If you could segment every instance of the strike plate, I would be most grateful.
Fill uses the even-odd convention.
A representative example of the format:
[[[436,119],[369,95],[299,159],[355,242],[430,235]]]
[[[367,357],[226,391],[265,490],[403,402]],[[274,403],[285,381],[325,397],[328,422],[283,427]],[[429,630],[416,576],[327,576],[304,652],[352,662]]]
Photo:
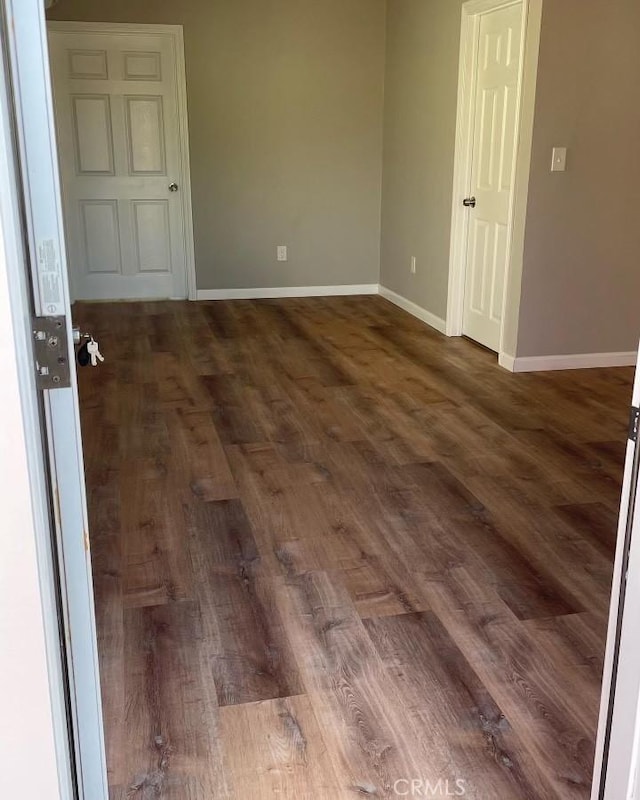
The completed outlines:
[[[71,383],[66,320],[65,316],[53,316],[49,317],[33,317],[34,350],[36,365],[36,377],[38,388],[50,390],[69,387]]]

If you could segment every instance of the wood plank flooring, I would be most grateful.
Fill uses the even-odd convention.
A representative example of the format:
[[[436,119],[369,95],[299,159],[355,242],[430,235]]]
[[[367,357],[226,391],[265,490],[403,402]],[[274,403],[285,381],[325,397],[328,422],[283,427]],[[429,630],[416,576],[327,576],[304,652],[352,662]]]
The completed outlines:
[[[606,622],[632,371],[619,369],[512,375],[497,367],[495,356],[463,339],[448,340],[377,297],[199,303],[77,304],[76,321],[98,338],[107,361],[98,368],[79,371],[111,800],[267,800],[465,796],[474,800],[584,800],[589,796]]]

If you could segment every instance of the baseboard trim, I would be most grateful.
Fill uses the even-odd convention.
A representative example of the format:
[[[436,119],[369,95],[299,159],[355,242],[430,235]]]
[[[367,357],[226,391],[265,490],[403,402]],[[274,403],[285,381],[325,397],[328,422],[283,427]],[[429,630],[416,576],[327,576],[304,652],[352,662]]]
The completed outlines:
[[[309,286],[299,287],[286,287],[231,289],[197,290],[197,300],[220,300],[253,299],[298,298],[309,297],[359,295],[373,295],[378,294],[378,284],[365,284],[360,285]]]
[[[365,284],[359,285],[347,284],[341,285],[231,289],[197,290],[197,300],[204,301],[213,300],[264,299],[320,297],[356,295],[379,295],[446,336],[446,321],[403,296],[382,285],[374,284]],[[637,358],[635,351],[627,352],[595,353],[523,357],[514,357],[505,353],[500,353],[498,359],[499,365],[508,371],[516,373],[614,367],[635,366]]]
[[[515,358],[506,354],[500,354],[499,359],[500,365],[513,373],[596,368],[635,366],[637,357],[637,352],[631,351],[629,352],[594,353]]]
[[[515,372],[515,361],[516,359],[512,356],[505,353],[498,353],[498,365],[511,372]]]
[[[200,301],[291,298],[343,296],[352,295],[379,295],[441,333],[445,333],[446,322],[442,319],[404,297],[381,285],[375,284],[364,284],[362,285],[346,285],[260,288],[198,290],[196,299]]]
[[[387,300],[441,333],[445,334],[446,324],[445,320],[438,317],[432,313],[402,296],[382,285],[379,285],[379,294]]]

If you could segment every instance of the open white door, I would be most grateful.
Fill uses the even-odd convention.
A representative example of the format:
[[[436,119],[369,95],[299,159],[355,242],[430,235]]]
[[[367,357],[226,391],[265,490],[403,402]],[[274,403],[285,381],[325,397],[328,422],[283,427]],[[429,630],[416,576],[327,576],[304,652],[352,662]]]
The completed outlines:
[[[636,372],[622,496],[617,548],[613,581],[607,648],[604,670],[601,710],[596,751],[592,800],[629,800],[638,797],[638,757],[640,753],[640,498],[638,494],[638,483],[640,471],[640,444],[638,440],[638,429],[640,401],[640,362]]]
[[[469,194],[463,202],[470,212],[466,248],[466,268],[463,321],[463,333],[496,352],[500,349],[509,253],[516,152],[518,136],[523,35],[522,31],[523,7],[521,1],[511,5],[503,6],[479,14],[474,32],[477,37],[473,93],[474,97],[473,124],[471,134],[471,161]]]
[[[80,796],[86,800],[107,800],[107,789],[92,583],[77,389],[58,171],[56,153],[43,0],[4,0],[7,18],[7,48],[13,92],[15,124],[22,180],[27,249],[30,262],[34,312],[36,317],[55,317],[62,323],[63,351],[71,367],[68,387],[43,390],[44,409],[60,567],[69,677],[71,713]]]

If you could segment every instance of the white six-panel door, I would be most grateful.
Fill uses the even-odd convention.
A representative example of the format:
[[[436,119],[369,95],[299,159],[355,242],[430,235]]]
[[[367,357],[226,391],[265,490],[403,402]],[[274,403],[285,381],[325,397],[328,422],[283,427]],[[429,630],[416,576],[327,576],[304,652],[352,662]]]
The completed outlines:
[[[466,250],[466,271],[463,322],[463,333],[495,351],[499,351],[509,253],[509,218],[513,188],[518,118],[518,99],[521,64],[522,3],[481,14],[480,18],[475,79],[474,121],[472,131],[472,164],[469,196],[475,199],[476,207],[469,207],[468,240]]]
[[[188,237],[182,193],[189,190],[184,184],[182,150],[186,145],[181,132],[176,43],[174,37],[133,31],[107,32],[51,29],[49,35],[71,285],[74,299],[184,298],[188,296]]]

